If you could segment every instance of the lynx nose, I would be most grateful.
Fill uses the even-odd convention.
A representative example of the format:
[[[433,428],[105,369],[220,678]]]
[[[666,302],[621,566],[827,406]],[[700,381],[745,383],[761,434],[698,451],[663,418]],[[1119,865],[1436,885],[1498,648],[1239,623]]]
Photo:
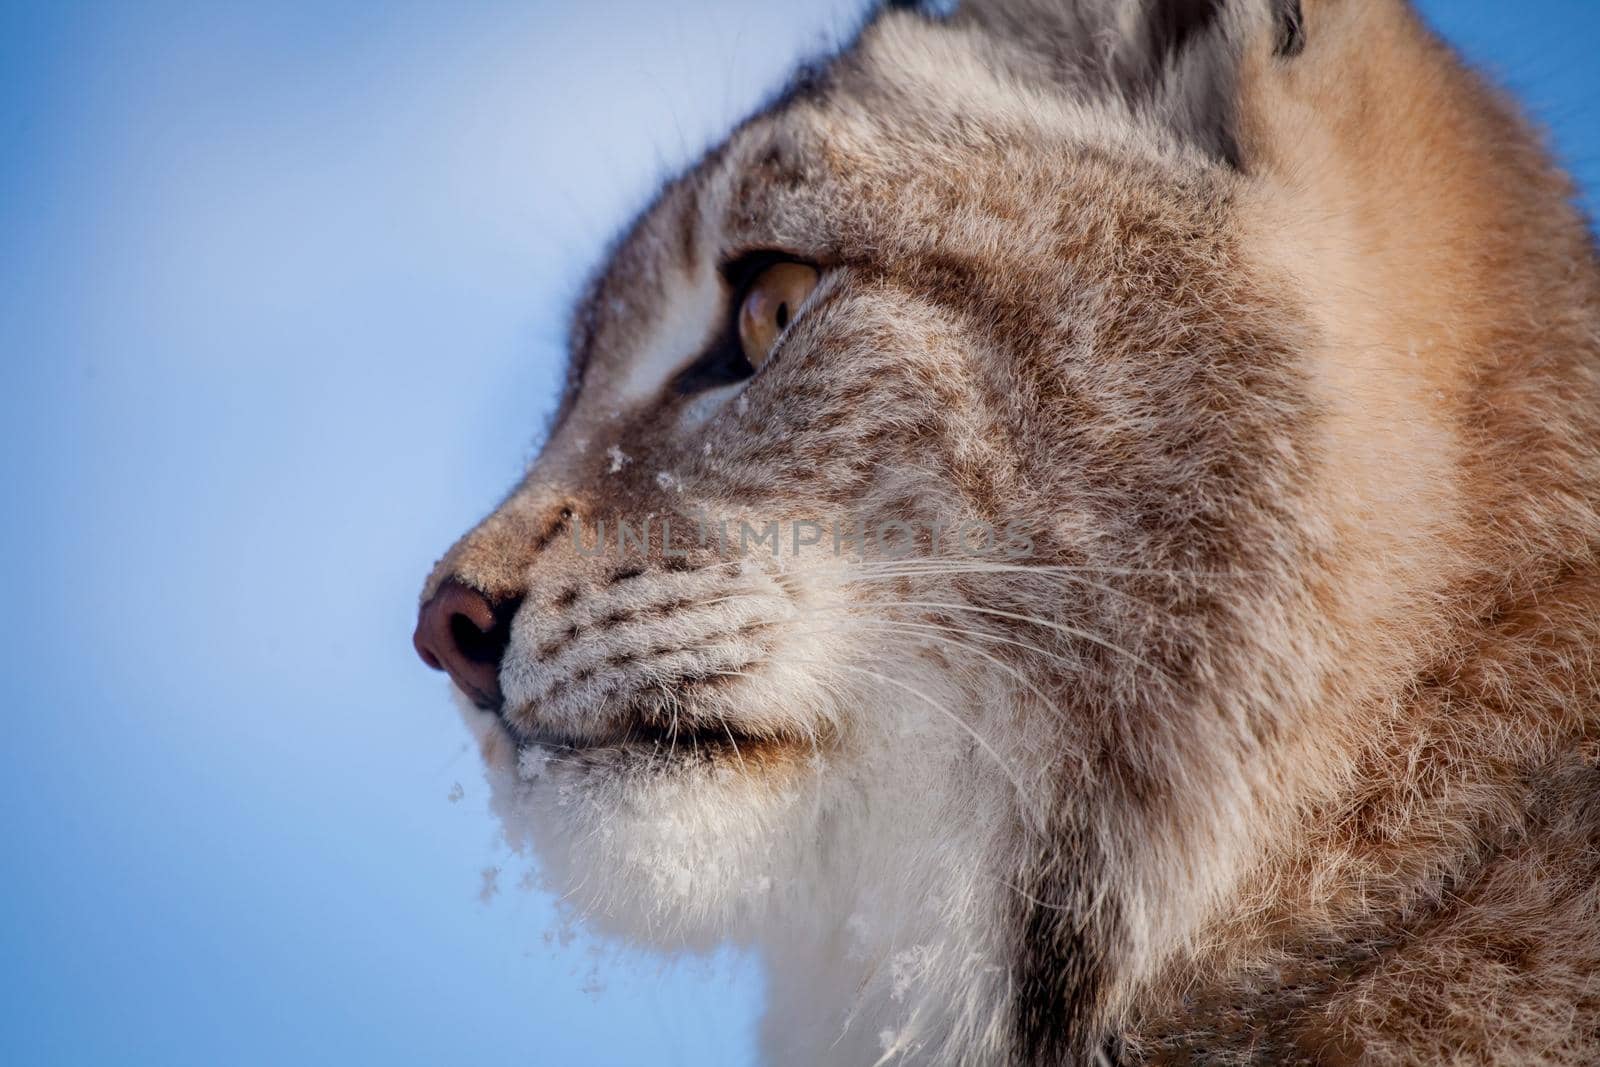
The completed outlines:
[[[503,703],[498,678],[499,665],[510,639],[511,623],[521,598],[492,603],[486,596],[458,580],[450,579],[421,607],[412,643],[427,666],[447,672],[452,679],[481,709],[496,710]]]

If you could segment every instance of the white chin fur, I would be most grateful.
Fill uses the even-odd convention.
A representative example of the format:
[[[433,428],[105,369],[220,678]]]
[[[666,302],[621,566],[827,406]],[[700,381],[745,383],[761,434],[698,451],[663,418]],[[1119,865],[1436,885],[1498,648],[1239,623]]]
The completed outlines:
[[[530,749],[519,754],[497,718],[459,700],[465,720],[481,744],[495,812],[511,848],[536,855],[544,882],[574,917],[596,931],[667,951],[731,942],[760,947],[771,975],[771,1005],[763,1028],[766,1063],[939,1062],[950,1047],[1001,1049],[1006,1021],[990,1014],[1005,980],[1004,879],[994,863],[998,827],[1009,825],[1004,777],[994,773],[968,737],[915,706],[876,707],[862,713],[876,728],[855,735],[854,753],[804,756],[773,774],[743,774],[714,762],[647,766],[637,757],[590,767],[561,753]]]
[[[793,874],[803,863],[802,851],[818,838],[820,755],[769,781],[741,774],[725,763],[661,763],[630,752],[586,761],[534,745],[517,752],[496,717],[464,703],[463,713],[484,750],[494,809],[512,848],[536,855],[543,878],[577,918],[596,930],[659,949],[702,948],[727,940],[747,941],[781,896],[792,895]]]

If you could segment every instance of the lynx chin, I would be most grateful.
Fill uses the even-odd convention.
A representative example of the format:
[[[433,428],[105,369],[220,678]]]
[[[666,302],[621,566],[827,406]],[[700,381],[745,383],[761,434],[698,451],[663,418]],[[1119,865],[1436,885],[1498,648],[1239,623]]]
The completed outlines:
[[[1517,110],[1435,38],[1404,0],[968,0],[879,9],[842,54],[815,65],[660,195],[619,241],[573,316],[569,381],[542,455],[500,506],[445,554],[423,587],[417,650],[453,678],[482,749],[506,834],[591,928],[664,949],[732,942],[757,947],[772,975],[762,1054],[770,1064],[1600,1064],[1600,260],[1571,186]],[[809,526],[912,530],[916,551],[875,553],[870,542],[735,552],[724,537],[583,553],[571,528],[662,528]],[[1016,532],[1029,551],[1005,556],[919,534],[968,526]]]

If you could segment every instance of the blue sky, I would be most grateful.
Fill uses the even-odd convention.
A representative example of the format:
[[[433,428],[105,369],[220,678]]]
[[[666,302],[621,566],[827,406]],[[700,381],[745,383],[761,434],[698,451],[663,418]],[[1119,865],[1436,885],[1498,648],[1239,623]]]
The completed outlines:
[[[5,1063],[337,1063],[740,1064],[750,1062],[763,989],[758,967],[734,955],[666,964],[553,930],[550,901],[519,886],[528,864],[504,849],[443,685],[409,651],[416,590],[429,564],[518,474],[553,403],[565,305],[607,238],[656,184],[780,81],[790,61],[849,31],[858,3],[260,3],[18,4],[0,0],[0,476],[8,493],[0,544],[10,609],[0,623],[0,689],[11,730],[0,756],[0,1055]],[[1594,199],[1600,192],[1599,4],[1444,0],[1423,5],[1450,36],[1532,105]]]

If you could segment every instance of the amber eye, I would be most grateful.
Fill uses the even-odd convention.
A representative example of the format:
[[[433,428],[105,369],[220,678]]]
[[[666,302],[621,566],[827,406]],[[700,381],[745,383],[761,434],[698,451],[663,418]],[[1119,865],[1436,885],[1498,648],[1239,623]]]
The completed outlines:
[[[760,368],[767,359],[777,339],[793,320],[801,305],[818,283],[818,272],[812,266],[787,260],[768,267],[758,275],[746,291],[739,312],[739,335],[743,353],[753,368]]]

